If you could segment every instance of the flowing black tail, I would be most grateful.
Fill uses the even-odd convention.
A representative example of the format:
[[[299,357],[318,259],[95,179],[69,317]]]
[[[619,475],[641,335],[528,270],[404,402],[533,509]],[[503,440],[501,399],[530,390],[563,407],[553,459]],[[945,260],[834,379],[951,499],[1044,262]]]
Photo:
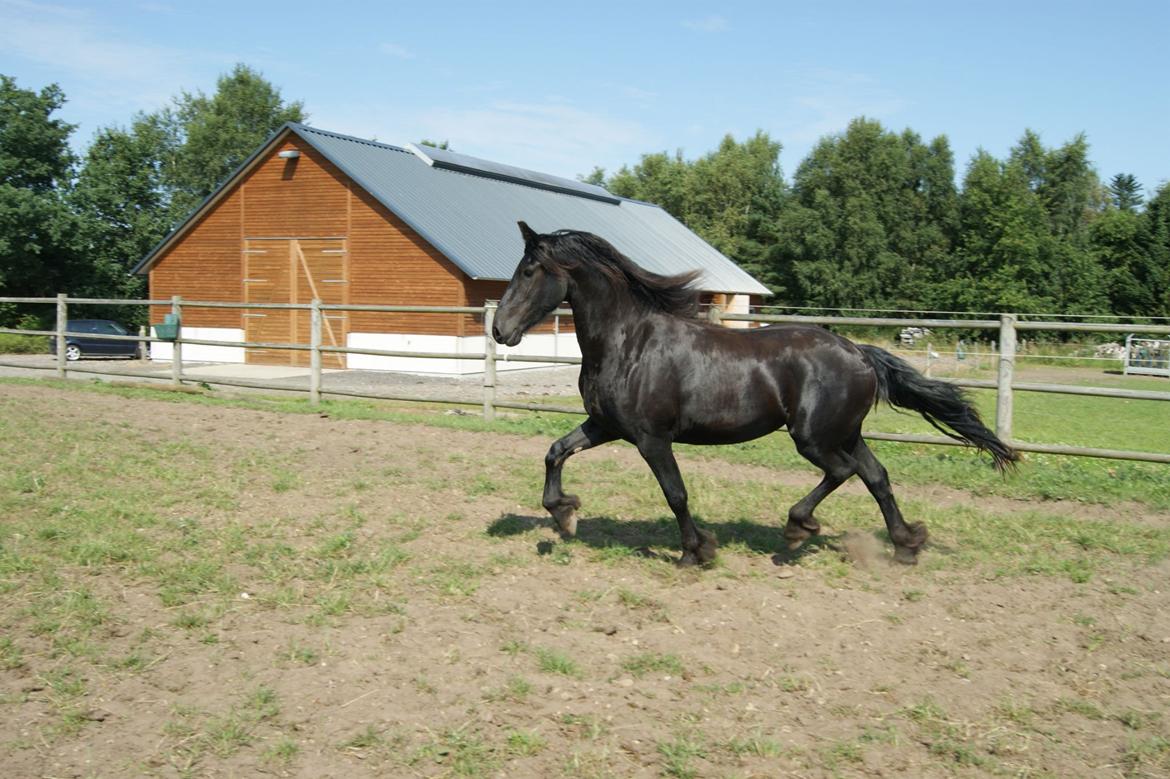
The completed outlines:
[[[950,383],[928,378],[905,361],[875,346],[857,345],[874,368],[878,381],[878,398],[892,405],[919,412],[928,422],[945,435],[986,452],[992,456],[996,468],[1002,471],[1019,459],[1018,453],[1002,441],[983,424],[976,409],[962,389]]]

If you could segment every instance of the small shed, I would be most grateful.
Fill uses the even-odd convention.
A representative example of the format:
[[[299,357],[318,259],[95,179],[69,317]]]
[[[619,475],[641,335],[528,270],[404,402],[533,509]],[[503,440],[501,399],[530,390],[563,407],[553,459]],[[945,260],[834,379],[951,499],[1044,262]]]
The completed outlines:
[[[745,311],[750,297],[770,294],[765,287],[655,204],[617,197],[600,187],[425,146],[391,146],[290,122],[275,133],[232,176],[138,264],[133,272],[149,275],[150,297],[246,303],[307,303],[316,298],[328,304],[360,305],[480,306],[501,296],[524,248],[516,224],[522,219],[540,232],[569,228],[597,233],[647,269],[665,274],[701,269],[700,288],[727,308]],[[323,333],[324,345],[399,351],[474,353],[484,351],[482,323],[471,316],[330,310]],[[185,307],[182,328],[183,338],[244,343],[309,343],[308,311]],[[308,360],[305,352],[189,344],[184,358],[200,361],[295,365]],[[441,361],[330,354],[328,367],[439,372],[476,371],[474,361]],[[577,346],[569,329],[548,327],[513,350],[512,359],[525,354],[571,354]],[[169,344],[154,344],[154,359],[171,359]],[[161,322],[169,309],[157,306],[150,321]]]

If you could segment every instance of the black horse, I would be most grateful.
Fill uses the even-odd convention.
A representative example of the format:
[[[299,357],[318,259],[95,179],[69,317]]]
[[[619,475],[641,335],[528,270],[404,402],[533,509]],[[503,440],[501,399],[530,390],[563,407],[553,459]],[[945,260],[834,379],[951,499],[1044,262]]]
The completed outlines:
[[[582,358],[579,386],[588,420],[552,445],[547,455],[543,503],[565,537],[575,534],[578,497],[563,493],[560,474],[567,457],[616,438],[632,442],[652,469],[680,526],[683,566],[713,561],[717,544],[713,534],[697,528],[688,510],[687,493],[672,451],[672,443],[729,444],[761,437],[786,425],[799,453],[824,471],[822,482],[790,509],[784,535],[793,548],[821,530],[813,512],[820,502],[853,474],[860,476],[880,507],[899,562],[913,564],[928,535],[922,523],[906,524],[893,496],[886,471],[861,438],[861,422],[878,399],[919,412],[943,433],[989,453],[1000,470],[1017,459],[1017,454],[983,424],[973,406],[957,386],[924,377],[909,364],[877,347],[855,344],[818,326],[781,325],[752,329],[726,329],[697,319],[697,272],[665,277],[642,269],[597,235],[567,230],[541,235],[519,222],[526,249],[495,314],[494,340],[511,347],[564,300],[571,305]]]

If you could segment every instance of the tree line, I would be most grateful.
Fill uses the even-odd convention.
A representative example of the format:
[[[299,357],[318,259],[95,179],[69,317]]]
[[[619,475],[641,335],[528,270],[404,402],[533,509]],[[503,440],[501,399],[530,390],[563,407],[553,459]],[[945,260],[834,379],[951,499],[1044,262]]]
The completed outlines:
[[[945,135],[927,142],[910,130],[897,133],[868,118],[857,118],[840,134],[823,137],[786,182],[779,167],[780,144],[763,131],[741,142],[728,135],[715,150],[694,161],[663,153],[649,154],[609,176],[597,169],[588,178],[620,195],[658,203],[771,288],[776,304],[828,308],[1120,315],[1138,317],[1170,317],[1170,185],[1164,183],[1146,204],[1140,183],[1131,174],[1117,173],[1104,184],[1090,161],[1088,142],[1082,134],[1055,148],[1047,148],[1036,133],[1027,130],[1003,160],[981,149],[967,164],[959,184],[953,154]]]
[[[690,161],[680,153],[652,153],[610,175],[598,168],[585,178],[619,195],[657,203],[773,290],[772,304],[826,308],[1170,316],[1170,184],[1163,184],[1146,203],[1141,185],[1131,174],[1117,173],[1105,183],[1094,169],[1083,134],[1051,149],[1028,130],[1003,160],[981,150],[967,162],[960,182],[946,136],[926,141],[913,131],[894,132],[873,119],[857,118],[841,133],[822,138],[787,181],[780,168],[781,144],[762,131],[740,142],[727,135],[715,150]],[[240,64],[219,79],[214,94],[183,92],[158,111],[135,115],[128,126],[100,128],[82,158],[71,153],[69,139],[76,128],[56,117],[66,98],[55,84],[35,92],[0,74],[0,289],[5,296],[145,297],[145,281],[127,272],[284,122],[307,119],[301,101],[289,102],[257,71]],[[0,303],[0,324],[36,324],[32,310]]]

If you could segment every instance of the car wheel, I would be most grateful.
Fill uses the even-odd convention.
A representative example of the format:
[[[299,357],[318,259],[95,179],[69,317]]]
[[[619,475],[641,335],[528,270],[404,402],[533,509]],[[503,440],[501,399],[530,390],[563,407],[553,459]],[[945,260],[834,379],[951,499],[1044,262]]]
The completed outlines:
[[[82,354],[80,347],[75,344],[67,344],[65,350],[65,358],[69,361],[76,361],[80,359]]]

